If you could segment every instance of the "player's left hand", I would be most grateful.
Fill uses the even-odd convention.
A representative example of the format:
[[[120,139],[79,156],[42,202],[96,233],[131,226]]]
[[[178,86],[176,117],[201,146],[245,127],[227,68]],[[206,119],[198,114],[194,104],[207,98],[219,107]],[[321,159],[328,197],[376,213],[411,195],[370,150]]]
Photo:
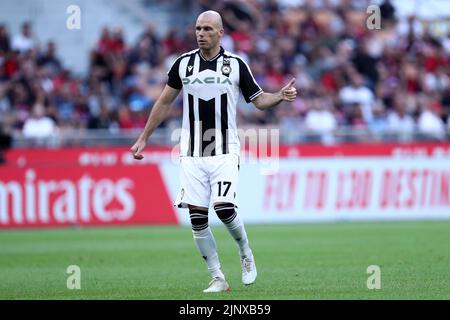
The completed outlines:
[[[295,87],[294,86],[295,82],[295,78],[292,78],[287,85],[280,90],[281,99],[284,101],[286,101],[290,102],[294,101],[297,95],[297,91]]]

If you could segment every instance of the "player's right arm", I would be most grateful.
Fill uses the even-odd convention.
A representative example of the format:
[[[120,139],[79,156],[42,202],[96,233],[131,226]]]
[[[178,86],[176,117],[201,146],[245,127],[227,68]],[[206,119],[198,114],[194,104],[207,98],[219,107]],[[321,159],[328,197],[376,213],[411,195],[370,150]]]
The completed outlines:
[[[135,159],[140,160],[144,158],[141,153],[146,146],[146,142],[151,135],[154,131],[161,123],[167,116],[171,105],[178,95],[180,91],[179,89],[175,89],[168,85],[166,85],[162,93],[155,103],[146,123],[145,128],[139,136],[135,144],[130,149]]]

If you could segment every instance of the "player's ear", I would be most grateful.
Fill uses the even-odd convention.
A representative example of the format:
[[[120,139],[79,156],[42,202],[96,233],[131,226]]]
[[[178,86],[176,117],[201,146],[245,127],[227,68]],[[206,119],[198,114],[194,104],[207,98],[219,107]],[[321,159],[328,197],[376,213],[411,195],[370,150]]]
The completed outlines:
[[[219,31],[219,35],[221,38],[224,34],[224,30],[222,27]]]

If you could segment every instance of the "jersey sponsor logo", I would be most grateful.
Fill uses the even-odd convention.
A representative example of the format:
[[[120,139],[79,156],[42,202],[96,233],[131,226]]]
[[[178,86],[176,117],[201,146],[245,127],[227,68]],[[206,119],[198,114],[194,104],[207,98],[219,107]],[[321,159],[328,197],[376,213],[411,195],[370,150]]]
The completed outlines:
[[[221,77],[207,77],[203,78],[192,78],[194,79],[184,78],[182,79],[183,85],[194,84],[225,84],[232,85],[232,83],[229,78],[225,78],[221,79]]]

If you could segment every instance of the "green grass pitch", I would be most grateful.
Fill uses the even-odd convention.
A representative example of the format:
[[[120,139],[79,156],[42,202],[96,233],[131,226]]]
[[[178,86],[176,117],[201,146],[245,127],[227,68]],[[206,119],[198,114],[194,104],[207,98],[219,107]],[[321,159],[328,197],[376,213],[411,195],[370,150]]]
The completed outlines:
[[[197,252],[189,227],[148,227],[98,228],[0,231],[0,299],[227,299],[231,300],[242,299],[450,299],[450,221],[416,221],[412,222],[345,222],[330,224],[254,225],[246,226],[259,270],[256,284],[246,287],[240,281],[240,264],[235,244],[223,226],[213,226],[223,269],[231,288],[230,293],[210,294],[201,293],[210,280],[204,261]],[[69,265],[78,265],[81,269],[81,290],[70,290],[65,286],[69,275],[65,272]],[[381,269],[381,290],[369,290],[366,285],[369,276],[366,272],[369,265],[378,265]]]

